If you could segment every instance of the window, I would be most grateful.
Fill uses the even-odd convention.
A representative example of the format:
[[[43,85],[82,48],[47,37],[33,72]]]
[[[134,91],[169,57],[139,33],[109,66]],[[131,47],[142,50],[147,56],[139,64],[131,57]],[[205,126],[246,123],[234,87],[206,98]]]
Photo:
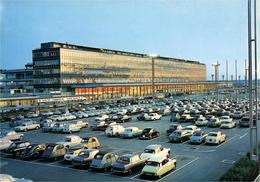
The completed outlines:
[[[40,61],[34,61],[34,66],[42,66],[55,65],[59,65],[59,60],[42,60]]]

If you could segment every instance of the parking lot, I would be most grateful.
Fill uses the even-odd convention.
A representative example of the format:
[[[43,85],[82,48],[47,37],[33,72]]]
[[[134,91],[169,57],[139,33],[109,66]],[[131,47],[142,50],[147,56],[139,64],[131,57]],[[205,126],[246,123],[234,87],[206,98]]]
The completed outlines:
[[[202,127],[200,128],[207,133],[211,131],[220,130],[225,133],[227,137],[225,142],[219,145],[207,145],[203,144],[197,145],[193,145],[188,142],[180,143],[170,143],[166,135],[166,131],[172,123],[170,121],[170,116],[164,116],[161,120],[155,121],[138,121],[135,114],[132,121],[121,124],[126,127],[132,126],[136,126],[142,129],[146,127],[155,127],[160,133],[160,137],[149,140],[129,139],[124,139],[117,137],[107,137],[103,131],[93,131],[89,128],[85,128],[76,134],[82,137],[95,136],[101,141],[101,149],[108,149],[119,155],[129,153],[142,153],[145,147],[151,144],[159,144],[171,149],[171,158],[175,158],[177,161],[177,168],[164,176],[160,179],[152,179],[152,181],[215,181],[230,168],[232,164],[248,151],[249,144],[248,141],[248,128],[241,128],[237,127],[232,129],[226,129]],[[141,171],[137,171],[129,175],[116,175],[109,172],[102,173],[100,172],[94,172],[87,168],[85,169],[80,169],[76,168],[71,164],[65,164],[63,160],[61,159],[57,161],[45,162],[40,159],[29,161],[24,161],[7,157],[3,154],[1,154],[1,173],[9,174],[18,177],[31,179],[35,181],[123,181],[150,181],[149,180],[141,178]],[[67,134],[45,133],[40,130],[35,130],[24,133],[26,138],[32,143],[43,143],[60,141]],[[1,130],[8,129],[7,123],[1,123]],[[86,120],[91,126],[94,122],[94,118],[87,118]],[[183,126],[192,124],[190,123],[182,123]]]

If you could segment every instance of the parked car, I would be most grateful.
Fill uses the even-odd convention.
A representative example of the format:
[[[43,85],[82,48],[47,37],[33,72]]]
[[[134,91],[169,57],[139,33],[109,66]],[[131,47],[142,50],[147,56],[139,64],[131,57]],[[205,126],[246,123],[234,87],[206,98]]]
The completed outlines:
[[[7,138],[12,141],[17,140],[23,140],[24,138],[24,134],[20,133],[18,133],[15,131],[9,130],[7,130],[2,133],[1,134],[2,136]]]
[[[226,139],[226,135],[220,131],[216,131],[218,132],[210,132],[206,138],[206,143],[209,144],[219,144],[225,141]]]
[[[232,117],[235,119],[241,119],[244,115],[245,114],[241,111],[236,111],[234,112]]]
[[[107,114],[103,114],[100,116],[95,118],[95,121],[105,121],[109,120],[109,116]]]
[[[178,114],[180,113],[174,113],[171,115],[170,122],[175,122],[179,121],[180,117],[182,117]]]
[[[190,135],[190,143],[200,144],[205,142],[206,141],[206,137],[208,136],[205,132],[200,130],[201,131],[195,131],[192,135],[191,137]]]
[[[47,112],[42,112],[41,115],[44,116],[49,116],[53,115],[53,112],[49,111],[45,111]]]
[[[138,117],[137,115],[137,119],[140,121],[144,121],[145,120],[145,116],[146,118],[148,114],[146,113],[141,113]]]
[[[162,116],[157,113],[150,113],[144,116],[146,121],[149,121],[160,120]]]
[[[49,132],[53,131],[53,127],[54,127],[56,123],[54,122],[48,122],[50,123],[45,123],[43,127],[42,128],[42,132]]]
[[[71,149],[80,148],[82,144],[82,138],[76,135],[67,135],[69,136],[65,136],[62,140],[63,141],[57,142],[56,143],[56,144],[61,145],[62,145],[67,149]]]
[[[46,149],[44,151],[42,155],[42,158],[45,160],[57,160],[59,158],[63,157],[65,154],[67,150],[63,145],[52,143],[50,143],[46,145]]]
[[[72,121],[69,123],[74,124],[78,127],[83,128],[87,128],[88,126],[88,122],[87,122],[80,120],[75,120],[77,121]]]
[[[241,118],[242,119],[238,121],[240,122],[238,123],[240,127],[249,127],[249,123],[250,121],[249,117],[245,116]]]
[[[236,122],[235,122],[231,120],[225,120],[227,121],[222,121],[221,124],[220,128],[227,129],[225,128],[230,129],[236,127]]]
[[[117,115],[113,116],[116,118],[113,118],[113,120],[119,123],[121,123],[128,122],[132,120],[132,117],[128,115],[124,114],[125,115]]]
[[[104,131],[108,128],[107,127],[114,125],[116,125],[116,122],[112,122],[100,121],[96,121],[94,125],[91,126],[92,130]]]
[[[7,149],[8,149],[13,142],[9,139],[5,137],[1,137],[0,140],[0,151]]]
[[[87,118],[88,116],[88,114],[82,111],[79,111],[73,114],[78,118]]]
[[[226,121],[229,122],[233,121],[233,119],[231,117],[227,116],[223,116],[219,118],[219,119],[221,123]]]
[[[70,123],[66,125],[61,128],[61,133],[70,133],[79,132],[81,129],[81,127],[80,127],[75,124]]]
[[[108,136],[119,136],[124,132],[125,128],[121,125],[115,124],[117,125],[112,125],[108,127],[105,131],[105,134]]]
[[[62,121],[67,120],[74,120],[78,118],[74,115],[70,113],[66,113],[61,115],[61,119]]]
[[[170,136],[169,134],[169,138],[170,142],[183,142],[189,140],[189,139],[192,134],[193,133],[183,130],[178,130],[174,131]]]
[[[28,146],[22,151],[22,152],[19,157],[20,159],[27,160],[39,158],[41,157],[43,153],[46,148],[46,144],[32,144]]]
[[[21,153],[26,147],[30,145],[30,143],[26,141],[20,141],[16,142],[13,142],[8,148],[4,150],[5,153],[11,156],[19,157]]]
[[[30,118],[35,118],[39,117],[39,114],[34,112],[27,112],[29,113],[25,114],[25,117]]]
[[[166,157],[169,158],[170,156],[170,148],[166,148],[161,145],[153,144],[155,145],[150,145],[145,148],[144,151],[140,156],[141,159],[147,158],[148,159],[156,157],[160,157],[162,158]]]
[[[154,158],[152,158],[148,160],[146,164],[142,170],[142,176],[147,177],[155,177],[160,178],[167,173],[172,170],[176,169],[177,163],[176,159],[173,159],[158,157]]]
[[[139,137],[141,135],[142,131],[142,130],[137,127],[128,127],[119,135],[123,138],[132,138]]]
[[[118,156],[113,153],[105,151],[99,151],[95,156],[90,165],[91,169],[96,170],[101,170],[106,171],[111,168],[112,163],[116,162],[116,161],[118,157]]]
[[[92,160],[96,155],[99,151],[98,149],[86,149],[82,150],[72,161],[72,164],[78,166],[88,166],[91,162]]]
[[[159,136],[160,135],[159,131],[158,131],[154,128],[145,128],[142,132],[139,138],[140,139],[145,139],[147,140],[155,138]]]
[[[219,119],[220,118],[214,118],[216,117],[209,119],[207,125],[209,127],[220,127],[221,123]]]
[[[121,156],[115,161],[117,162],[112,163],[111,167],[111,171],[114,173],[118,173],[125,174],[127,173],[132,174],[133,171],[136,170],[143,168],[147,160],[148,159],[141,159],[139,155],[137,154],[125,154]]]
[[[34,182],[32,180],[21,178],[16,178],[10,175],[6,174],[0,174],[0,181],[3,182]]]
[[[186,131],[191,133],[191,135],[196,131],[200,131],[201,129],[194,125],[188,125],[190,126],[185,126],[185,127],[181,129],[184,131]]]
[[[169,135],[176,130],[181,130],[183,128],[182,125],[176,124],[171,124],[168,130],[166,131],[167,135]]]
[[[19,126],[14,127],[14,130],[20,132],[21,131],[25,131],[25,132],[29,130],[36,130],[40,129],[40,125],[36,123],[30,122],[26,122],[24,123],[23,123]]]
[[[179,120],[177,121],[182,122],[193,122],[194,121],[194,117],[191,117],[190,114],[182,114]]]
[[[62,132],[64,127],[69,124],[66,122],[57,122],[52,126],[51,131],[57,133],[58,133]]]
[[[202,117],[198,118],[195,122],[195,125],[198,126],[207,126],[208,122],[208,120],[206,118]]]
[[[86,148],[87,149],[92,149],[90,148],[94,149],[98,149],[100,148],[100,144],[99,140],[95,137],[83,137],[82,140],[82,147]]]
[[[32,120],[30,119],[23,119],[25,120],[14,121],[10,121],[9,123],[9,127],[13,128],[14,127],[22,125],[24,123],[28,122],[32,122]]]

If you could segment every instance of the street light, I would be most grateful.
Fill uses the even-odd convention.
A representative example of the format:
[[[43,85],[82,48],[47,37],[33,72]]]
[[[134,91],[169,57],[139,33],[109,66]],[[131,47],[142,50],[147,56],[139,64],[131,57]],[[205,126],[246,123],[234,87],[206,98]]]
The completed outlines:
[[[154,63],[154,59],[159,57],[159,55],[157,54],[149,54],[148,57],[150,57],[152,61],[152,96],[154,100],[155,94],[155,90],[154,89],[155,85],[154,81],[155,73]]]

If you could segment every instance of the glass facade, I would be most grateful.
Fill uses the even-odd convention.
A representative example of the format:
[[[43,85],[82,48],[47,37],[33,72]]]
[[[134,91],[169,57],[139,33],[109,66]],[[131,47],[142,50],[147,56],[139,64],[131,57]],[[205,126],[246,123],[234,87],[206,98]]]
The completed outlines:
[[[92,89],[90,94],[105,93],[109,96],[110,92],[116,95],[124,96],[133,95],[143,95],[151,90],[151,86],[135,87],[118,87],[96,88],[95,84],[108,84],[112,83],[117,84],[136,83],[140,84],[151,83],[152,79],[152,59],[144,54],[133,53],[120,51],[96,48],[67,44],[52,42],[42,43],[41,48],[33,50],[34,87],[36,92],[46,92],[58,90],[73,94],[90,93],[88,89]],[[198,62],[163,57],[159,57],[154,59],[155,79],[155,83],[186,83],[192,81],[206,81],[206,66]],[[87,86],[91,88],[82,88]],[[101,97],[107,97],[102,95]]]

